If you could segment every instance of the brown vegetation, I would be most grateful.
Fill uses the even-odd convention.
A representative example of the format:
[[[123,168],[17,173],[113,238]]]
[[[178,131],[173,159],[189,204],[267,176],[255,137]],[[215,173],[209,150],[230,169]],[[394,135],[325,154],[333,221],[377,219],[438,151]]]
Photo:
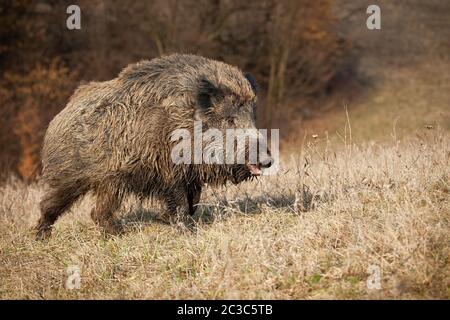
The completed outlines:
[[[6,112],[10,111],[12,118],[4,117],[2,122],[3,126],[1,132],[4,141],[1,141],[6,145],[13,143],[12,136],[17,137],[20,153],[11,155],[14,160],[18,161],[16,169],[20,176],[28,180],[34,178],[40,167],[40,155],[41,143],[48,123],[65,103],[69,93],[74,89],[75,73],[70,71],[55,58],[48,66],[38,65],[25,75],[12,72],[6,72],[3,77],[4,91],[2,95],[2,106]]]

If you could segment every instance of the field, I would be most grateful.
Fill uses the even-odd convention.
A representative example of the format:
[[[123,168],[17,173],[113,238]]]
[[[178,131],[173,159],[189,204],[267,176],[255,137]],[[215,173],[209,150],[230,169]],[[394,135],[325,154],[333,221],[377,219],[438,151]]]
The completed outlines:
[[[325,141],[306,142],[302,152],[283,161],[283,167],[278,176],[267,177],[236,187],[211,190],[202,198],[200,207],[196,215],[197,225],[193,232],[159,222],[156,209],[147,204],[140,208],[131,198],[121,214],[127,232],[123,237],[103,238],[89,217],[92,199],[85,199],[58,222],[52,238],[47,242],[35,242],[31,228],[39,216],[38,203],[41,187],[35,184],[29,187],[18,181],[12,181],[0,190],[0,298],[59,299],[63,298],[104,299],[123,298],[200,298],[310,299],[316,298],[450,298],[450,153],[449,134],[435,129],[424,131],[416,137],[376,144],[354,145],[345,136],[338,151]],[[80,288],[70,290],[65,287],[68,267],[79,266],[81,279]],[[373,268],[380,270],[380,290],[366,285]]]
[[[150,202],[140,205],[130,197],[119,214],[126,231],[124,236],[105,238],[89,217],[93,201],[89,195],[56,223],[52,238],[45,242],[35,242],[33,227],[39,218],[39,203],[43,188],[38,182],[28,184],[12,176],[6,184],[0,186],[0,299],[173,299],[450,299],[450,80],[449,3],[437,0],[424,1],[414,0],[399,2],[379,1],[382,11],[382,30],[370,31],[365,26],[367,15],[361,1],[337,1],[339,10],[356,13],[341,19],[341,32],[353,42],[358,64],[355,77],[360,87],[348,87],[350,93],[328,97],[327,103],[306,118],[291,119],[297,131],[281,144],[282,166],[279,174],[238,185],[208,190],[203,195],[195,217],[196,222],[193,232],[158,220],[158,205]],[[79,288],[66,280],[73,279],[73,269],[79,270]],[[295,106],[299,104],[295,99],[287,102]]]

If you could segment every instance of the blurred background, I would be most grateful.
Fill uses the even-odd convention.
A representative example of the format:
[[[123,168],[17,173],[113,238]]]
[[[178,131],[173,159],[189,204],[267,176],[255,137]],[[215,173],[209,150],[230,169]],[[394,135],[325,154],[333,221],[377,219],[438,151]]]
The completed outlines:
[[[310,0],[148,0],[13,1],[1,0],[0,6],[0,178],[4,179],[13,173],[26,180],[33,180],[39,172],[39,152],[48,122],[63,108],[74,89],[82,82],[107,80],[116,76],[121,69],[130,63],[176,52],[198,54],[236,65],[254,75],[261,88],[257,121],[260,128],[280,128],[283,150],[298,150],[305,139],[332,139],[339,136],[349,117],[354,141],[364,142],[415,134],[439,127],[450,131],[450,1],[418,1]],[[81,30],[68,30],[66,9],[71,3],[81,7]],[[366,9],[372,3],[381,7],[381,30],[368,30]]]

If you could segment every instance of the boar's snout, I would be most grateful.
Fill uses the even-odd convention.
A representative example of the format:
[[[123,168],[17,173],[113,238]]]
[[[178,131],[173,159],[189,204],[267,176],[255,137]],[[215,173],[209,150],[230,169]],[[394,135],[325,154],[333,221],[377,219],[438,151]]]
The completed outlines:
[[[274,162],[272,157],[268,155],[268,156],[262,159],[260,159],[259,166],[262,168],[270,168],[273,163]]]
[[[271,167],[275,160],[271,157],[269,149],[266,154],[260,154],[258,158],[259,158],[259,161],[255,164],[250,164],[252,163],[247,164],[247,166],[252,176],[258,176],[262,174],[262,169],[266,169]]]

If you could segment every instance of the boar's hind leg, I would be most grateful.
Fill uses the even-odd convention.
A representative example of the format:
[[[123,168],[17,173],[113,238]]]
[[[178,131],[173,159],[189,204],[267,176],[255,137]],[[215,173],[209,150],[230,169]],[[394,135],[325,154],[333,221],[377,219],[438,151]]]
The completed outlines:
[[[121,223],[114,218],[114,214],[120,207],[122,202],[123,196],[121,192],[117,191],[112,192],[105,188],[100,188],[95,191],[96,199],[96,203],[94,208],[91,213],[91,217],[103,230],[105,234],[116,235],[120,234],[122,231]]]
[[[49,190],[44,196],[44,197],[40,203],[41,217],[36,228],[37,232],[36,237],[37,240],[42,240],[48,238],[51,234],[51,230],[52,226],[61,214],[68,210],[75,201],[81,196],[86,193],[86,190],[82,188],[72,187],[66,188],[54,188]]]

